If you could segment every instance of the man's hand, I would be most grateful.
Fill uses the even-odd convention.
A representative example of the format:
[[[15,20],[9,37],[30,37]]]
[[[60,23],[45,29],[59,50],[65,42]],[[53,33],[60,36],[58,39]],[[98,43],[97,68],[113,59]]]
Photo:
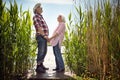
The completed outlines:
[[[52,37],[48,39],[50,40],[49,41],[53,38]]]
[[[48,36],[44,36],[44,37],[49,43],[49,39]]]

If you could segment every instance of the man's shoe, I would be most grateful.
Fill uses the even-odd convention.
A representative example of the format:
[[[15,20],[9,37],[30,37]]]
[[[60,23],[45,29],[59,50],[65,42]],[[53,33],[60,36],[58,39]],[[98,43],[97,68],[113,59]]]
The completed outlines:
[[[36,70],[37,73],[45,73],[46,72],[42,67],[38,67]]]
[[[44,70],[49,70],[49,68],[46,68],[42,63],[41,66]]]
[[[49,70],[49,68],[43,67],[44,70]]]

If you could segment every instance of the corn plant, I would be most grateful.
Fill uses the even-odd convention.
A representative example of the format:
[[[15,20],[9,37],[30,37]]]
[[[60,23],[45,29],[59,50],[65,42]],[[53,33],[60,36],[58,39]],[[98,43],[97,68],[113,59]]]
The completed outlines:
[[[86,29],[85,25],[86,19],[83,18],[84,14],[81,12],[81,8],[80,5],[78,9],[76,6],[77,13],[76,15],[75,24],[72,24],[73,22],[71,18],[72,16],[72,15],[70,12],[69,19],[69,23],[67,25],[68,32],[66,32],[65,37],[65,39],[64,44],[66,49],[65,51],[66,55],[65,56],[66,62],[70,68],[71,70],[72,71],[76,73],[77,75],[81,75],[85,70],[86,64],[86,38],[85,40],[86,34]],[[77,16],[78,15],[80,16]]]
[[[65,35],[65,39],[64,43],[66,51],[65,49],[66,56],[65,54],[65,56],[66,62],[72,72],[76,73],[76,75],[86,77],[84,76],[92,77],[102,80],[109,80],[111,79],[116,80],[120,79],[120,73],[119,75],[120,69],[120,67],[118,67],[120,64],[120,38],[119,40],[120,36],[120,4],[119,0],[104,0],[100,1],[96,0],[96,3],[94,3],[94,7],[93,8],[93,4],[88,5],[84,5],[86,6],[86,11],[82,11],[80,6],[78,4],[75,8],[76,12],[78,13],[77,15],[70,13],[69,18],[68,16],[69,22],[67,25],[67,31]],[[72,15],[77,16],[76,18],[75,16],[73,21],[72,19]]]
[[[26,73],[28,69],[30,69],[32,67],[35,57],[35,55],[33,49],[35,48],[33,44],[32,45],[33,40],[31,38],[31,19],[29,10],[27,11],[22,12],[22,6],[21,6],[19,11],[16,1],[14,1],[13,5],[10,1],[10,7],[8,8],[5,7],[5,2],[4,4],[1,0],[0,3],[0,34],[0,38],[1,36],[0,43],[0,65],[1,63],[0,69],[2,76],[3,77],[0,77],[1,80],[10,80],[16,77],[19,77]]]

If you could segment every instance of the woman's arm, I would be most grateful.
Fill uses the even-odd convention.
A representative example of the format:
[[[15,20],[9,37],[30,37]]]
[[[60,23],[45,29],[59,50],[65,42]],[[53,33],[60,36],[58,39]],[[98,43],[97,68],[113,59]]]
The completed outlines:
[[[60,24],[58,27],[58,28],[54,35],[50,38],[48,39],[50,40],[56,37],[60,34],[61,34],[61,33],[65,28],[65,24]]]
[[[56,33],[50,38],[48,39],[50,40],[58,36],[60,34]]]

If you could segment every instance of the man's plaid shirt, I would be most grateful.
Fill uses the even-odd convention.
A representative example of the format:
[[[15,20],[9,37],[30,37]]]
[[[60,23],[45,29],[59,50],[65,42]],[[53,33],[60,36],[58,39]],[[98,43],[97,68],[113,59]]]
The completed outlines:
[[[38,31],[38,27],[42,27],[42,29],[45,35],[48,36],[49,34],[49,30],[47,25],[43,17],[41,17],[43,16],[39,14],[35,14],[33,18],[33,22],[36,30],[36,34]]]

